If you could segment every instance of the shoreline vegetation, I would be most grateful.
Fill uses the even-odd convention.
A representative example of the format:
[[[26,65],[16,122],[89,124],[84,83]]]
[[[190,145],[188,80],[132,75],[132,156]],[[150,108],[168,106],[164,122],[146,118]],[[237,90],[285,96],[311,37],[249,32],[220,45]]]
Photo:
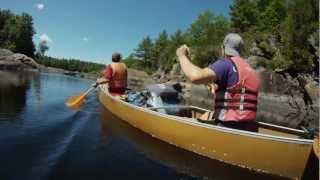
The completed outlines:
[[[33,41],[33,37],[36,33],[33,26],[33,20],[32,16],[26,13],[22,13],[21,15],[12,13],[10,10],[4,10],[0,8],[0,69],[9,69],[34,68],[45,71],[49,71],[62,73],[72,75],[78,75],[81,77],[90,77],[94,75],[98,75],[105,65],[96,63],[75,59],[56,58],[47,56],[45,54],[49,49],[48,42],[42,40],[36,48],[36,46]]]
[[[210,62],[214,62],[220,55],[220,47],[226,34],[233,32],[240,33],[245,42],[243,53],[244,57],[256,68],[264,68],[276,71],[285,71],[296,77],[298,73],[307,73],[311,74],[316,78],[319,74],[319,56],[318,52],[319,44],[319,22],[318,18],[319,10],[319,2],[315,0],[294,0],[290,1],[280,0],[258,0],[252,1],[234,0],[230,8],[229,18],[225,16],[215,14],[209,11],[202,12],[198,17],[185,31],[179,30],[172,34],[168,34],[166,30],[161,31],[158,36],[154,38],[147,36],[143,38],[134,51],[125,61],[128,67],[134,68],[145,71],[151,74],[163,72],[167,74],[171,71],[176,63],[176,56],[175,51],[181,44],[186,44],[191,48],[192,62],[202,67],[206,67]]]
[[[123,60],[130,68],[141,70],[151,74],[169,73],[177,63],[175,55],[176,48],[183,44],[187,44],[191,49],[192,59],[194,63],[202,67],[207,66],[209,62],[214,62],[220,55],[220,46],[225,35],[230,32],[235,32],[241,34],[245,40],[245,44],[243,54],[256,68],[261,67],[277,71],[286,71],[295,76],[299,73],[307,73],[311,74],[316,78],[319,74],[319,29],[318,25],[319,3],[317,0],[294,0],[290,1],[280,0],[260,0],[252,1],[234,0],[229,13],[230,17],[214,14],[214,12],[206,11],[200,14],[196,20],[184,31],[179,29],[172,34],[168,34],[166,30],[161,31],[157,37],[153,38],[149,36],[144,37],[133,52]],[[35,33],[32,16],[26,13],[20,15],[14,14],[8,10],[0,9],[0,48],[7,49],[15,53],[21,53],[35,59],[38,63],[46,66],[87,73],[95,73],[105,65],[73,59],[56,58],[45,56],[45,52],[49,50],[47,42],[43,41],[36,47],[32,39]]]
[[[292,123],[291,127],[306,127],[319,128],[319,98],[320,94],[319,87],[319,2],[315,0],[257,0],[253,1],[239,0],[234,0],[230,8],[229,17],[218,15],[213,12],[207,11],[201,13],[195,21],[185,30],[178,30],[170,35],[165,29],[156,37],[145,36],[131,54],[123,60],[132,71],[129,77],[139,86],[149,82],[162,82],[175,81],[185,85],[183,92],[185,97],[191,99],[192,97],[199,100],[199,104],[207,104],[212,102],[206,90],[187,83],[176,60],[176,49],[183,44],[190,46],[192,62],[204,68],[220,57],[220,47],[224,37],[227,33],[234,32],[239,33],[243,38],[245,42],[243,53],[249,64],[263,75],[263,88],[261,88],[260,109],[264,114],[265,119],[269,119],[279,122]],[[80,77],[93,79],[100,75],[105,65],[74,59],[53,58],[45,55],[49,48],[47,42],[43,41],[36,47],[32,39],[35,33],[32,17],[26,13],[19,15],[14,14],[7,10],[0,9],[0,68],[14,68],[29,67],[47,71],[59,71],[65,74],[76,75]],[[285,108],[274,108],[280,105]],[[14,55],[21,53],[18,57]],[[195,99],[190,101],[194,103]]]
[[[47,67],[53,68],[56,70],[63,70],[59,72],[68,75],[82,77],[82,78],[95,79],[99,76],[101,75],[101,71],[103,70],[105,65],[97,63],[89,62],[76,59],[55,58],[47,56],[39,56],[35,58],[37,62],[38,63]]]

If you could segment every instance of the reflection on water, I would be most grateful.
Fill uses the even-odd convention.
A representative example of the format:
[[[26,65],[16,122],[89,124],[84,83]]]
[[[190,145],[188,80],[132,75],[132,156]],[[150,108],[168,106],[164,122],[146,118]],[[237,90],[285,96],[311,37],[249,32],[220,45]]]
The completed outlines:
[[[153,138],[137,129],[118,119],[102,107],[95,94],[88,96],[86,102],[82,108],[75,110],[70,109],[65,106],[65,102],[70,96],[75,95],[88,88],[91,83],[87,80],[77,79],[61,75],[48,74],[0,72],[0,160],[1,164],[0,173],[0,179],[9,180],[14,179],[35,180],[40,179],[67,180],[74,179],[81,180],[104,179],[216,179],[278,179],[267,175],[259,174],[206,158],[173,146]]]
[[[224,163],[203,157],[161,141],[152,137],[137,129],[132,127],[128,124],[120,120],[116,116],[105,110],[101,110],[102,122],[102,139],[107,139],[112,134],[123,138],[127,140],[127,142],[132,143],[140,151],[144,153],[146,157],[165,165],[175,169],[179,172],[206,179],[219,179],[223,180],[246,179],[269,179],[282,179],[277,177],[272,177],[264,174],[260,174],[253,172]]]
[[[84,89],[88,86],[89,82],[77,79],[70,78],[59,75],[54,75],[42,74],[31,72],[8,72],[0,71],[0,80],[0,161],[2,165],[0,169],[0,179],[44,179],[49,176],[53,168],[59,163],[60,159],[67,151],[76,134],[78,134],[84,123],[87,122],[87,113],[72,111],[68,109],[64,106],[64,102],[67,97]]]
[[[26,91],[28,90],[30,83],[29,76],[24,75],[24,73],[20,73],[8,72],[0,71],[0,103],[0,114],[4,114],[4,113],[12,115],[12,116],[17,115],[24,109],[26,102]]]

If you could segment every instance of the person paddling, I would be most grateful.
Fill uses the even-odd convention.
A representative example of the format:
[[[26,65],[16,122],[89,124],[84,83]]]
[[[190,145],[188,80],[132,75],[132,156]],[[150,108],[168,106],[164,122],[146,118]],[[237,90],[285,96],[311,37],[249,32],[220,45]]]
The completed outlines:
[[[112,63],[105,66],[104,75],[100,80],[98,80],[96,85],[101,84],[108,83],[109,87],[109,90],[110,94],[115,96],[119,95],[123,95],[125,93],[127,86],[127,68],[125,64],[121,62],[122,58],[121,54],[116,52],[112,54]]]
[[[203,69],[191,63],[189,53],[188,47],[184,45],[177,49],[176,53],[182,69],[186,76],[192,83],[201,84],[210,84],[214,88],[211,90],[215,98],[213,101],[215,107],[213,115],[214,123],[220,126],[253,131],[258,130],[255,122],[256,116],[258,97],[259,81],[256,73],[243,58],[240,57],[240,53],[243,43],[241,36],[235,33],[230,33],[225,37],[221,48],[222,52],[222,57],[212,64]]]

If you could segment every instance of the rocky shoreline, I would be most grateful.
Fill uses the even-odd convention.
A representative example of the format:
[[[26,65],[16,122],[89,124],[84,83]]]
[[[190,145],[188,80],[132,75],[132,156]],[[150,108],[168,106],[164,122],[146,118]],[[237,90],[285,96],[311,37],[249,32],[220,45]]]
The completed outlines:
[[[31,58],[23,54],[18,53],[14,53],[8,50],[4,49],[0,49],[0,69],[5,70],[12,70],[31,69],[39,69],[41,68],[39,64],[37,63]]]
[[[320,90],[318,82],[314,81],[312,77],[302,74],[294,78],[289,73],[270,71],[263,69],[258,69],[257,71],[261,80],[258,108],[258,120],[260,121],[274,123],[276,124],[294,128],[302,128],[302,127],[319,132],[319,104]],[[196,85],[189,82],[186,79],[179,70],[175,70],[176,73],[171,72],[168,74],[154,74],[152,77],[145,74],[142,76],[138,74],[129,75],[129,79],[133,79],[130,86],[135,89],[141,89],[150,83],[164,83],[173,84],[178,83],[182,88],[181,94],[186,104],[193,105],[208,109],[212,109],[212,96],[204,85]]]
[[[87,73],[71,72],[63,69],[51,67],[47,67],[43,65],[37,63],[34,59],[23,54],[18,53],[14,53],[9,50],[0,48],[0,70],[20,71],[22,70],[27,71],[31,71],[47,73],[53,73],[62,74],[79,77],[82,78],[95,80],[96,78],[97,80],[97,76],[93,74]]]
[[[280,71],[281,72],[270,71],[263,69],[257,69],[261,80],[261,84],[259,96],[258,113],[258,117],[259,121],[269,122],[294,128],[299,128],[304,127],[319,132],[319,102],[320,92],[319,83],[315,81],[310,75],[304,74],[306,75],[301,74],[293,78],[289,73]],[[172,71],[167,74],[159,71],[151,76],[144,72],[132,69],[129,69],[128,74],[128,88],[132,89],[141,90],[149,84],[160,83],[177,83],[182,87],[181,96],[186,104],[198,106],[203,108],[212,109],[212,96],[204,85],[196,85],[187,81],[180,69],[178,65],[175,65]],[[67,71],[57,68],[45,67],[36,63],[33,59],[22,54],[15,54],[7,50],[0,49],[0,70],[31,70],[40,72],[65,74]],[[80,77],[90,79],[96,79],[97,75],[85,74],[80,74]]]

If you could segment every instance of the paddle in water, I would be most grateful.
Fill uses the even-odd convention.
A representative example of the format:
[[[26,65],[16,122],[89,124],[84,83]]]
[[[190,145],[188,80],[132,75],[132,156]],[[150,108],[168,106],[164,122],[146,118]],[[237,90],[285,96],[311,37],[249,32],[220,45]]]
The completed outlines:
[[[86,91],[85,92],[80,94],[80,95],[70,97],[67,101],[66,104],[68,107],[73,108],[81,106],[84,102],[86,96],[95,89],[98,85],[97,81],[96,83],[92,84],[90,88]]]

